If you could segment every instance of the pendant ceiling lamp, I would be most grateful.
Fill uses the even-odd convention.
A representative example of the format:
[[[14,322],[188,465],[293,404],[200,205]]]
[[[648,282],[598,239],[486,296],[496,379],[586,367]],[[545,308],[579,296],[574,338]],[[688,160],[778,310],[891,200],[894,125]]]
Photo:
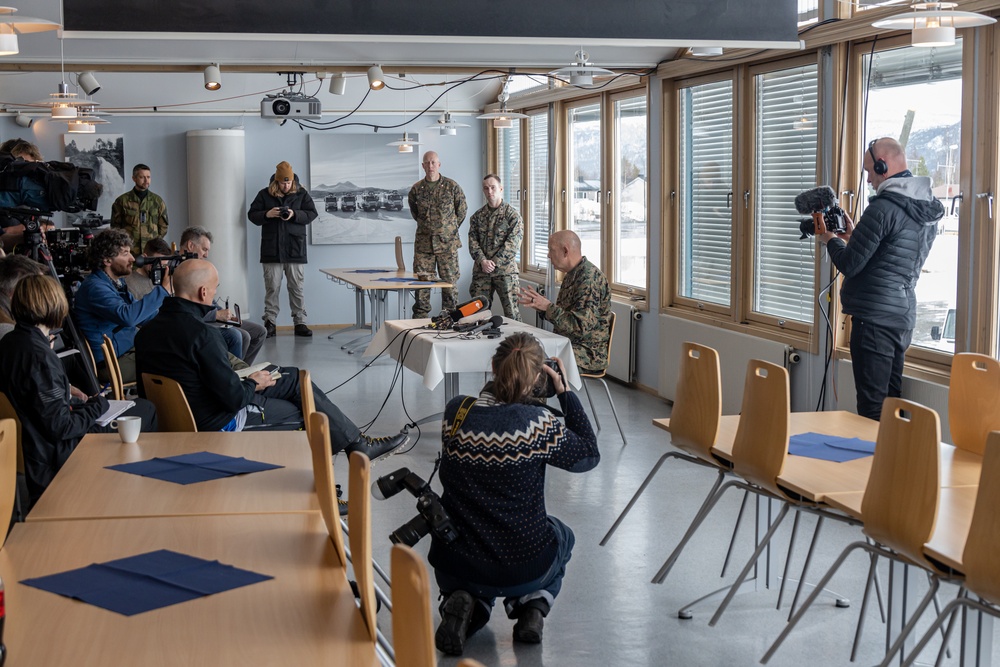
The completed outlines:
[[[615,75],[613,71],[595,66],[589,62],[589,54],[581,49],[574,54],[576,61],[569,66],[552,71],[549,75],[564,81],[568,80],[571,85],[580,86],[588,86],[593,85],[595,77],[606,77]]]
[[[65,80],[63,43],[60,38],[60,48],[61,82],[57,85],[57,93],[50,93],[49,98],[33,103],[38,106],[49,106],[52,120],[59,120],[72,119],[78,117],[78,107],[88,107],[92,109],[99,104],[91,100],[80,99],[77,93],[69,91],[69,86]]]
[[[470,125],[453,120],[450,112],[446,111],[438,117],[435,125],[430,126],[426,129],[438,130],[441,136],[452,136],[457,135],[457,129],[470,127]]]
[[[877,28],[901,30],[911,30],[911,45],[925,47],[948,46],[955,44],[955,31],[959,28],[971,28],[995,23],[996,19],[978,13],[954,10],[958,3],[953,2],[915,2],[909,6],[912,11],[892,16],[875,22],[871,25]]]
[[[14,15],[18,10],[12,7],[0,6],[0,55],[13,55],[19,52],[17,36],[19,34],[56,30],[60,28],[60,24],[43,19],[23,16],[19,17]]]
[[[509,99],[509,86],[511,79],[509,75],[504,81],[500,92],[497,99],[500,104],[500,110],[493,112],[488,112],[477,116],[477,119],[486,120],[492,120],[494,129],[507,129],[512,127],[514,119],[528,118],[528,114],[508,111],[506,107],[507,100]]]
[[[401,140],[387,143],[386,146],[396,146],[398,153],[410,153],[414,152],[414,146],[418,146],[421,145],[417,135],[411,135],[407,132],[404,132]]]

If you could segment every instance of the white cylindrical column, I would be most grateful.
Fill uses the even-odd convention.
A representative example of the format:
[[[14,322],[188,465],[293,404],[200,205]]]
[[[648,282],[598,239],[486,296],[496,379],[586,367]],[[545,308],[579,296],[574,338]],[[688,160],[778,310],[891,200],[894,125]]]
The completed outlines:
[[[212,233],[214,239],[209,258],[219,271],[220,283],[217,294],[220,300],[239,304],[244,318],[249,318],[252,308],[248,300],[247,279],[247,226],[245,192],[245,150],[244,131],[240,129],[187,131],[188,198],[188,217],[190,226],[200,226]]]

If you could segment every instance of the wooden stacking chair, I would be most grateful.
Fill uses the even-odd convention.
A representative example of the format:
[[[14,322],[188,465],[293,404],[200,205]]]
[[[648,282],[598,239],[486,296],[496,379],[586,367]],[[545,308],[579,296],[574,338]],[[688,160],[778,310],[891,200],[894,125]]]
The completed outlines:
[[[182,387],[175,381],[166,377],[143,372],[142,376],[143,386],[147,397],[156,407],[158,424],[160,432],[197,432],[197,426]]]
[[[458,663],[457,667],[485,667],[482,663],[474,659],[470,658],[464,658]]]
[[[949,420],[952,442],[957,448],[982,455],[987,438],[991,431],[1000,430],[1000,361],[986,355],[971,353],[960,353],[953,356],[949,389]]]
[[[301,409],[303,417],[305,430],[310,434],[311,423],[310,416],[316,412],[315,405],[315,399],[312,385],[310,372],[305,369],[300,369],[299,374]]]
[[[588,388],[588,380],[598,380],[603,386],[611,406],[612,412],[624,444],[627,445],[627,439],[622,428],[606,379],[606,369],[596,373],[588,373],[580,372],[580,376],[583,381],[583,386],[588,399],[597,427],[599,433],[601,429],[600,421]],[[609,318],[608,356],[610,351],[615,329],[616,319],[615,313],[611,312]]]
[[[395,650],[395,662],[398,667],[436,667],[437,663],[434,636],[430,580],[427,568],[420,556],[411,548],[401,544],[394,544],[391,553],[391,565],[394,582],[393,590],[396,603],[393,610],[393,635]]]
[[[898,398],[887,398],[883,404],[875,452],[869,479],[861,503],[863,530],[869,540],[856,541],[846,547],[795,614],[761,660],[764,664],[772,657],[849,555],[858,549],[908,565],[918,566],[935,574],[945,574],[925,557],[923,549],[934,533],[940,492],[940,422],[936,412],[924,406]],[[886,662],[899,649],[923,612],[933,599],[939,586],[939,578],[931,577],[928,591],[915,608],[911,617],[886,656]]]
[[[402,240],[402,236],[395,236],[395,257],[398,271],[405,271],[405,265],[403,253]]]
[[[391,655],[393,650],[390,642],[382,635],[377,626],[377,609],[371,534],[370,460],[362,453],[354,452],[349,455],[350,467],[350,489],[348,522],[350,527],[349,538],[351,549],[351,560],[358,591],[361,612],[372,641]]]
[[[5,393],[0,392],[0,419],[9,419],[13,421],[15,430],[14,441],[16,453],[16,479],[15,510],[16,520],[23,521],[28,509],[27,505],[28,499],[26,482],[23,482],[25,471],[22,446],[22,426],[18,415]]]
[[[114,348],[112,340],[106,335],[104,335],[101,347],[103,353],[112,392],[113,399],[118,400],[124,400],[124,385]]]
[[[903,664],[912,665],[941,625],[961,607],[1000,617],[1000,558],[996,557],[1000,549],[1000,513],[996,512],[1000,504],[1000,484],[995,483],[1000,475],[1000,430],[989,434],[984,449],[980,483],[976,495],[976,500],[962,556],[962,569],[959,574],[964,575],[964,589],[980,598],[979,600],[961,595],[944,607],[934,622],[927,630]],[[945,650],[947,644],[943,641],[941,649]]]
[[[321,513],[342,566],[346,569],[348,561],[345,549],[340,517],[337,505],[335,476],[332,460],[328,417],[324,414],[313,411],[308,418],[308,438],[311,451],[315,486]]]
[[[4,522],[0,539],[0,549],[4,544],[14,510],[16,494],[17,476],[17,426],[13,419],[0,419],[0,521]]]

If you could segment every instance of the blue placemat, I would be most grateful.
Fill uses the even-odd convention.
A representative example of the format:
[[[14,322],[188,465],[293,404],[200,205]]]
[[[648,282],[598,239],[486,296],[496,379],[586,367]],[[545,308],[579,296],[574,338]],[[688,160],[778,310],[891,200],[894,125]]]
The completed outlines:
[[[790,436],[788,454],[836,462],[843,462],[874,455],[875,443],[857,438],[846,438],[809,432]]]
[[[394,282],[407,283],[411,283],[415,280],[411,278],[397,277],[385,277],[376,279],[376,281]]]
[[[373,273],[386,273],[392,270],[380,269],[357,269],[355,270],[345,271],[348,273],[360,273],[364,274]]]
[[[201,452],[164,458],[155,458],[138,462],[108,466],[108,469],[144,476],[180,484],[189,484],[232,476],[280,468],[283,466],[205,452]]]
[[[166,550],[160,550],[38,578],[22,580],[22,584],[75,599],[128,616],[248,585],[268,580],[274,577]]]
[[[414,285],[432,285],[436,284],[437,281],[411,281],[407,284]]]

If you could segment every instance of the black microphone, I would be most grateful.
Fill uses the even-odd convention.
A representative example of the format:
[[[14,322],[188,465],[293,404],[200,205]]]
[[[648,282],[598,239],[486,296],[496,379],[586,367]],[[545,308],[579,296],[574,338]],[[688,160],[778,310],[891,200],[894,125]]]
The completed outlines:
[[[463,318],[467,317],[486,309],[490,308],[491,303],[488,297],[484,296],[477,296],[451,310],[443,310],[437,317],[433,318],[431,328],[436,328],[447,329]]]
[[[837,205],[837,197],[835,191],[829,186],[821,186],[803,192],[796,196],[794,201],[796,209],[800,214],[810,214],[816,212],[821,212]]]
[[[485,320],[475,325],[468,329],[463,331],[463,333],[474,333],[491,329],[499,330],[499,328],[503,323],[503,318],[498,315],[486,320]]]

